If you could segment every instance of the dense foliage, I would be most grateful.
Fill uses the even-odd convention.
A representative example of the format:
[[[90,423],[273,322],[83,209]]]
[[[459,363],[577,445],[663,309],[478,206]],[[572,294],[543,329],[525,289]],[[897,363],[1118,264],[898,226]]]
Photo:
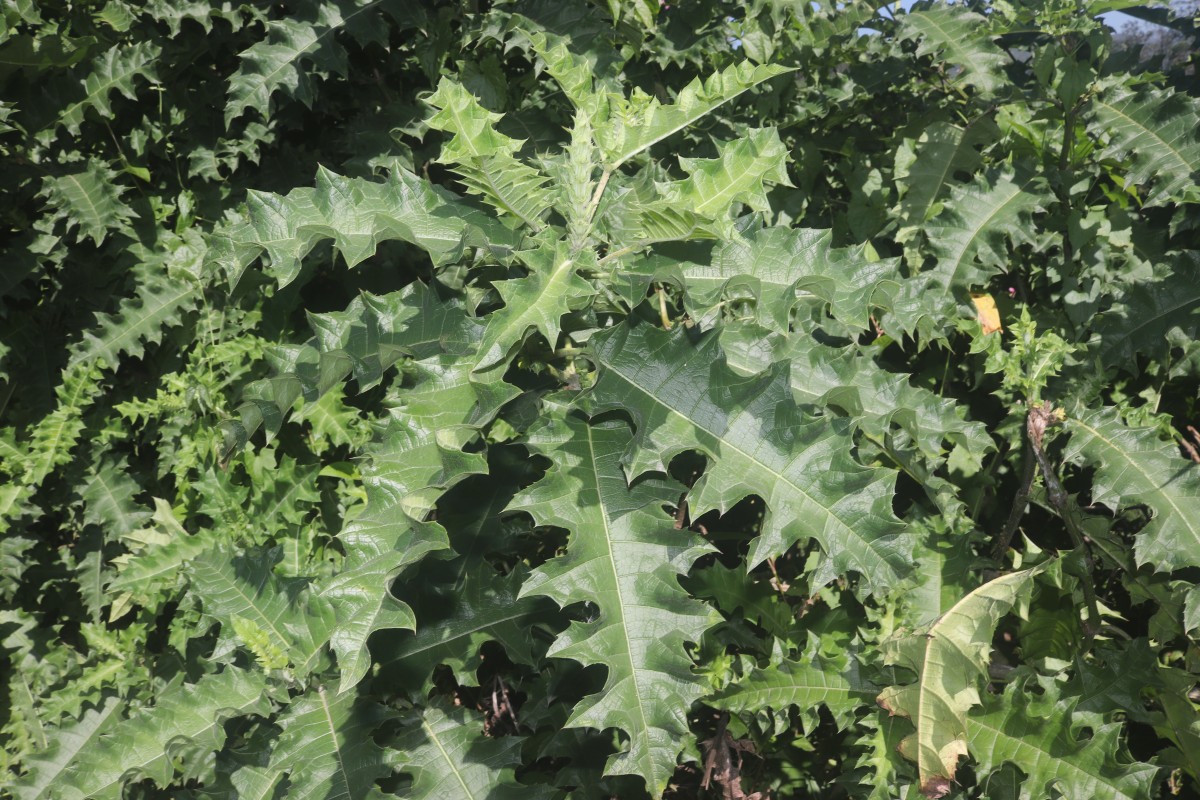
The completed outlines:
[[[276,4],[199,0],[15,1],[0,26],[0,204],[5,244],[0,280],[0,721],[5,795],[20,799],[101,797],[724,798],[856,797],[1151,798],[1200,792],[1200,344],[1200,89],[1195,78],[1196,19],[1133,7],[1185,36],[1194,54],[1162,71],[1114,43],[1100,16],[1127,0],[1003,0],[895,8],[868,2],[298,0]]]

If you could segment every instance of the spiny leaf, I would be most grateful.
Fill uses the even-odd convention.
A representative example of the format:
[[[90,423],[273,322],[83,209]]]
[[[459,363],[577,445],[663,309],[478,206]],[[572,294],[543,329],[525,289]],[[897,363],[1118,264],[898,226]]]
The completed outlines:
[[[96,327],[85,331],[82,341],[73,348],[72,363],[102,358],[109,369],[117,369],[122,355],[143,356],[145,343],[159,343],[169,329],[180,324],[183,314],[195,308],[201,297],[203,287],[198,279],[183,266],[190,265],[198,271],[205,249],[198,236],[185,238],[172,238],[156,243],[160,249],[154,261],[145,260],[133,271],[138,280],[135,296],[122,300],[116,314],[96,314]]]
[[[109,96],[114,90],[131,100],[137,100],[134,79],[139,76],[153,83],[157,83],[156,63],[162,52],[157,44],[147,41],[135,43],[127,47],[116,46],[106,50],[89,65],[89,70],[83,82],[84,96],[64,108],[59,115],[59,123],[64,125],[73,136],[78,136],[87,110],[93,108],[102,119],[112,119],[114,115]]]
[[[460,302],[444,300],[418,281],[400,291],[379,297],[364,292],[343,311],[308,316],[316,336],[305,345],[277,348],[272,360],[278,376],[250,384],[236,412],[239,419],[223,422],[227,456],[239,449],[260,426],[264,426],[269,437],[277,434],[288,411],[301,401],[313,403],[352,374],[363,391],[379,384],[387,370],[403,357],[425,358],[438,353],[464,354],[475,350],[484,324],[468,316]]]
[[[945,441],[962,447],[977,458],[995,446],[982,423],[965,420],[961,406],[926,389],[912,385],[907,376],[886,371],[870,356],[854,346],[837,348],[822,344],[805,333],[794,334],[784,339],[752,324],[726,324],[721,332],[721,343],[732,366],[742,373],[757,374],[769,370],[774,363],[782,362],[788,365],[792,393],[797,402],[834,408],[848,415],[856,427],[882,443],[894,424],[905,430],[919,450],[932,462],[944,457]]]
[[[588,258],[594,266],[594,258],[589,251],[573,256],[563,242],[554,247],[545,247],[519,254],[531,271],[527,277],[499,283],[495,285],[505,302],[504,308],[491,313],[479,347],[479,355],[472,371],[483,373],[505,366],[516,348],[532,328],[543,335],[552,348],[556,346],[560,329],[561,316],[582,307],[596,292],[589,282],[578,275],[578,269],[588,265]]]
[[[978,458],[995,446],[984,425],[965,419],[962,406],[931,391],[911,384],[907,376],[887,372],[872,359],[853,348],[837,349],[820,344],[808,337],[797,336],[787,353],[791,360],[790,383],[794,397],[801,401],[836,407],[847,413],[864,432],[881,440],[886,437],[892,424],[901,427],[911,435],[914,443],[930,460],[942,457],[944,441],[961,446]]]
[[[483,108],[472,94],[455,81],[443,77],[436,92],[426,101],[438,111],[428,121],[429,127],[454,134],[453,138],[443,146],[440,157],[441,162],[452,164],[470,191],[481,196],[501,211],[512,215],[535,233],[544,227],[541,218],[553,206],[552,193],[546,189],[548,177],[514,157],[523,143],[499,133],[493,125],[503,117]]]
[[[1123,759],[1121,741],[1122,725],[1076,707],[1076,698],[1063,696],[1055,680],[1027,675],[1010,682],[1001,696],[985,696],[982,708],[974,709],[966,720],[971,753],[978,762],[980,775],[990,773],[1006,763],[1013,763],[1026,775],[1017,796],[1020,800],[1040,800],[1056,790],[1066,797],[1128,799],[1151,797],[1160,768],[1144,763],[1130,763]]]
[[[365,421],[355,409],[345,404],[344,393],[336,387],[321,396],[314,402],[308,404],[298,401],[299,407],[293,415],[293,421],[300,423],[307,423],[311,428],[310,436],[319,443],[318,447],[327,448],[337,446],[344,446],[354,450],[359,450],[368,442],[370,434]]]
[[[1106,140],[1103,156],[1129,165],[1125,179],[1127,187],[1149,185],[1145,205],[1161,205],[1173,200],[1200,201],[1196,186],[1197,175],[1200,171],[1200,138],[1196,133],[1196,120],[1200,114],[1200,107],[1195,99],[1165,91],[1135,93],[1122,83],[1092,100],[1090,109],[1094,117],[1090,130]]]
[[[63,220],[67,233],[78,226],[81,235],[90,237],[97,246],[103,243],[110,233],[126,229],[130,220],[137,216],[132,208],[121,201],[121,195],[128,189],[116,180],[118,173],[99,160],[92,158],[83,170],[45,177],[40,195],[46,199],[48,207],[48,218],[52,221]]]
[[[883,592],[909,570],[910,541],[890,508],[895,476],[884,470],[864,467],[852,457],[853,441],[844,419],[807,418],[791,398],[782,364],[759,377],[744,378],[729,371],[712,332],[692,344],[685,333],[666,334],[647,325],[625,324],[592,338],[600,373],[592,398],[598,410],[624,409],[633,416],[638,434],[625,459],[632,478],[651,470],[665,472],[672,456],[693,448],[706,454],[712,461],[688,496],[693,515],[716,509],[723,513],[750,494],[762,497],[767,506],[760,536],[752,543],[748,561],[753,566],[808,537],[818,541],[827,559],[813,580],[820,585],[852,569],[862,575],[867,593]]]
[[[941,214],[925,224],[924,231],[929,253],[936,261],[935,265],[902,283],[890,315],[904,332],[923,331],[933,336],[956,316],[955,306],[968,304],[970,289],[985,284],[993,273],[1009,269],[1008,248],[1030,240],[1030,216],[1041,208],[1047,197],[1039,182],[1033,179],[1017,180],[1005,173],[990,179],[984,176],[973,183],[954,189]]]
[[[570,531],[566,555],[552,559],[532,573],[521,590],[521,596],[546,595],[563,607],[580,602],[593,603],[597,611],[587,622],[574,622],[556,641],[547,655],[607,666],[607,679],[602,692],[584,698],[571,713],[567,727],[619,728],[631,738],[628,750],[610,757],[605,774],[642,775],[654,797],[660,797],[673,772],[687,729],[686,711],[704,693],[685,650],[685,641],[697,642],[710,621],[703,605],[689,600],[677,581],[709,547],[690,531],[676,531],[663,507],[677,503],[683,487],[649,475],[629,485],[619,461],[631,442],[627,424],[617,419],[594,424],[556,404],[528,436],[533,451],[552,459],[547,475],[516,498],[510,508],[529,512],[539,524],[562,527]]]
[[[129,474],[128,462],[123,458],[104,458],[92,469],[81,493],[84,504],[84,523],[105,526],[116,537],[123,537],[140,527],[149,516],[150,512],[133,504],[133,497],[141,492],[141,488]]]
[[[94,745],[97,740],[119,717],[125,705],[113,696],[106,696],[95,708],[89,708],[76,720],[71,720],[51,731],[49,748],[26,757],[23,761],[27,771],[10,789],[18,800],[40,800],[52,796],[53,791],[62,779],[62,774],[78,755]]]
[[[595,115],[597,107],[603,99],[593,91],[594,65],[589,61],[597,57],[594,50],[581,54],[573,53],[568,44],[571,39],[539,30],[529,32],[530,43],[545,65],[545,69],[558,84],[576,109],[585,112],[589,117]]]
[[[57,387],[58,405],[56,409],[41,420],[33,430],[25,457],[23,480],[29,486],[39,486],[51,471],[68,462],[71,457],[71,451],[83,429],[82,413],[101,390],[99,383],[100,371],[96,364],[72,365],[63,371],[62,383]]]
[[[153,524],[145,529],[122,534],[132,552],[113,560],[120,570],[108,587],[110,592],[126,592],[136,599],[143,600],[159,590],[174,588],[184,563],[212,547],[221,537],[217,530],[203,529],[190,536],[175,517],[169,504],[160,498],[154,498],[155,510],[152,515]]]
[[[917,682],[908,685],[890,687],[879,695],[878,703],[892,714],[909,718],[917,729],[901,746],[903,753],[919,764],[921,793],[933,798],[944,797],[950,790],[960,757],[968,753],[968,711],[980,702],[980,688],[986,677],[994,631],[1001,618],[1014,607],[1028,602],[1034,576],[1044,570],[1043,566],[1002,576],[979,587],[962,599],[925,632],[901,634],[884,643],[886,663],[900,665],[917,673]]]
[[[670,205],[680,205],[705,218],[718,220],[727,217],[734,203],[743,203],[751,209],[764,212],[770,209],[765,190],[767,184],[791,185],[785,167],[786,150],[775,128],[749,129],[738,139],[718,144],[719,156],[711,159],[680,158],[680,167],[689,174],[689,178],[663,187],[663,201]]]
[[[391,595],[387,588],[396,574],[428,552],[446,547],[445,531],[438,525],[424,522],[442,493],[469,475],[486,471],[482,455],[462,451],[479,430],[470,424],[477,400],[469,378],[469,365],[458,359],[436,357],[413,365],[414,386],[402,392],[403,406],[394,409],[376,444],[367,449],[369,460],[362,473],[367,492],[367,508],[338,535],[347,555],[341,571],[321,586],[321,597],[331,603],[336,616],[331,645],[337,653],[342,674],[339,692],[344,692],[359,682],[371,666],[366,641],[375,630],[415,627],[411,609]]]
[[[845,652],[837,656],[823,655],[814,646],[799,660],[784,659],[754,671],[704,701],[707,705],[741,714],[755,715],[768,708],[778,710],[796,707],[803,713],[813,713],[818,706],[824,706],[844,725],[871,694],[870,686],[858,675],[857,665]]]
[[[774,332],[788,333],[798,304],[813,296],[828,304],[833,317],[853,328],[867,328],[872,310],[888,305],[889,294],[897,279],[894,260],[869,261],[860,248],[833,248],[831,231],[774,227],[751,230],[744,235],[726,240],[715,247],[708,263],[676,262],[666,259],[649,259],[636,271],[652,275],[655,279],[674,278],[686,291],[686,307],[694,320],[711,320],[717,310],[727,306],[730,314],[743,319],[751,308],[755,322]]]
[[[372,733],[392,715],[383,707],[349,693],[337,695],[319,686],[290,704],[277,720],[283,731],[271,754],[267,775],[286,774],[289,780],[288,798],[299,800],[324,800],[335,797],[356,800],[385,797],[374,782],[391,774],[384,750],[373,741]]]
[[[1158,355],[1172,345],[1167,336],[1184,340],[1193,340],[1200,336],[1200,255],[1192,252],[1179,255],[1151,279],[1121,286],[1122,290],[1112,308],[1099,316],[1094,326],[1097,341],[1093,343],[1103,364],[1117,367],[1136,374],[1139,369],[1137,355]]]
[[[482,732],[482,719],[472,718],[463,708],[445,709],[432,707],[408,716],[409,726],[395,742],[398,752],[397,769],[412,777],[413,785],[405,796],[417,800],[544,800],[554,795],[547,786],[524,786],[514,779],[514,769],[521,764],[519,750],[523,742],[520,737],[486,738]]]
[[[423,561],[421,568],[422,581],[398,587],[400,598],[412,606],[420,623],[414,633],[403,633],[382,645],[378,655],[381,679],[425,694],[432,686],[433,669],[441,663],[450,667],[460,685],[474,685],[480,660],[479,646],[488,641],[499,641],[512,662],[533,665],[536,647],[529,630],[536,624],[550,618],[552,604],[542,597],[517,597],[526,573],[520,566],[503,577],[484,556],[487,552],[504,552],[513,546],[515,523],[500,520],[500,513],[507,509],[517,489],[517,478],[528,471],[527,464],[515,464],[507,460],[493,465],[492,475],[469,478],[440,498],[437,520],[445,526],[456,558],[447,562]]]
[[[733,233],[734,226],[730,214],[741,203],[756,211],[769,211],[766,189],[768,184],[791,185],[785,167],[786,151],[774,128],[750,129],[742,138],[718,144],[719,157],[710,159],[680,158],[680,167],[690,175],[686,179],[657,185],[651,193],[648,181],[643,191],[629,192],[626,203],[617,202],[609,212],[628,215],[618,223],[628,229],[639,245],[697,238],[725,238]]]
[[[1136,536],[1134,551],[1138,564],[1150,564],[1161,571],[1200,566],[1200,516],[1194,512],[1200,500],[1200,467],[1179,455],[1177,448],[1158,439],[1153,429],[1125,426],[1114,408],[1108,407],[1069,415],[1066,425],[1071,434],[1064,460],[1097,467],[1091,500],[1116,510],[1137,504],[1148,506],[1154,516]]]
[[[918,39],[917,56],[937,54],[960,71],[958,75],[951,74],[951,80],[974,86],[986,95],[995,92],[1006,82],[1000,68],[1007,62],[1002,52],[991,41],[986,17],[967,11],[962,6],[939,4],[911,11],[900,18],[900,39]]]
[[[953,175],[959,171],[974,173],[981,160],[975,146],[987,143],[994,130],[982,120],[963,128],[944,122],[936,122],[925,129],[911,148],[906,143],[897,151],[895,177],[902,194],[899,206],[900,213],[907,225],[918,226],[924,224],[939,199],[953,183]]]
[[[787,68],[771,65],[755,66],[748,62],[742,62],[715,73],[703,82],[697,78],[681,90],[674,103],[665,105],[643,93],[636,93],[630,99],[612,98],[609,121],[597,128],[597,141],[604,153],[606,167],[610,172],[656,143],[681,130],[747,90],[771,78],[791,71]]]
[[[186,567],[196,597],[202,603],[206,614],[217,619],[230,629],[235,627],[235,618],[241,618],[240,627],[264,636],[272,652],[287,653],[292,670],[297,677],[303,678],[317,666],[334,625],[334,613],[328,602],[313,595],[305,579],[279,579],[272,570],[273,562],[270,553],[234,556],[227,550],[218,546],[193,559]]]
[[[126,781],[150,777],[160,788],[168,786],[175,771],[170,747],[182,741],[210,752],[221,749],[225,739],[224,721],[231,716],[269,713],[271,706],[263,674],[227,666],[222,672],[205,676],[193,684],[178,683],[162,694],[153,708],[143,709],[115,725],[97,739],[87,743],[53,788],[51,796],[65,800],[117,800],[123,795],[122,788]]]
[[[23,34],[15,32],[14,19],[10,16],[5,20],[12,28],[6,31],[8,35],[0,48],[0,78],[7,80],[14,71],[25,70],[34,74],[52,69],[70,67],[93,52],[97,43],[95,38],[90,36],[73,37],[53,34],[45,30],[37,34]],[[35,18],[25,20],[31,22],[40,21]]]
[[[518,595],[525,577],[523,569],[502,577],[489,563],[480,559],[463,559],[442,570],[423,561],[421,568],[423,588],[428,595],[421,604],[415,597],[408,600],[416,606],[417,630],[394,641],[381,643],[375,654],[381,678],[412,693],[429,691],[435,667],[443,664],[449,666],[461,686],[477,684],[476,671],[480,663],[479,650],[484,643],[494,641],[503,645],[508,656],[514,663],[533,664],[531,629],[535,623],[554,617],[543,598]],[[440,575],[453,569],[454,580],[443,583],[436,582]]]
[[[268,271],[284,286],[297,277],[302,260],[320,240],[332,239],[350,267],[373,255],[379,241],[405,240],[427,251],[437,266],[456,261],[469,243],[508,254],[520,238],[494,219],[448,193],[402,170],[392,171],[385,182],[341,177],[321,167],[317,177],[317,188],[297,188],[286,196],[251,191],[247,201],[247,218],[225,224],[210,238],[211,261],[223,269],[235,286],[248,266],[265,254],[269,260]]]
[[[377,8],[383,0],[373,0],[359,4],[350,0],[318,1],[301,5],[301,14],[267,22],[267,38],[251,46],[240,54],[242,62],[230,81],[225,117],[226,127],[249,108],[256,108],[265,120],[270,118],[272,96],[279,91],[284,91],[310,108],[315,98],[313,72],[301,66],[302,59],[310,60],[321,69],[345,74],[347,70],[346,53],[334,36],[337,32],[352,25],[358,17]]]

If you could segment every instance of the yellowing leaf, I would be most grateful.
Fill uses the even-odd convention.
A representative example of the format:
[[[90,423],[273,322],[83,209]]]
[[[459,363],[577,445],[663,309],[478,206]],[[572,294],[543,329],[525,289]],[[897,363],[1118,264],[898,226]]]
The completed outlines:
[[[930,798],[943,798],[950,790],[960,758],[968,753],[968,711],[980,703],[980,689],[986,680],[992,637],[1001,618],[1015,607],[1022,608],[1028,601],[1035,575],[1045,569],[1045,565],[1005,575],[978,587],[943,615],[927,631],[898,635],[883,644],[886,663],[905,667],[919,675],[915,683],[888,687],[878,696],[878,704],[892,714],[909,718],[917,730],[900,744],[901,753],[919,764],[921,793]]]
[[[983,333],[986,335],[1003,330],[999,312],[995,300],[989,293],[972,293],[971,298],[976,310],[978,319],[982,327]]]

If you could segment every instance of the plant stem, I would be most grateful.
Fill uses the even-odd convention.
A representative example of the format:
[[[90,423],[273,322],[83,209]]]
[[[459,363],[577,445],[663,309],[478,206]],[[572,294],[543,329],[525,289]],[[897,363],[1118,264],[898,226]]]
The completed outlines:
[[[993,558],[997,561],[1001,561],[1024,515],[1033,481],[1036,475],[1036,462],[1030,442],[1027,440],[1022,453],[1022,460],[1023,464],[1021,484],[1014,499],[1010,513],[1002,530],[993,547]]]
[[[1084,650],[1089,650],[1100,623],[1097,598],[1091,580],[1094,569],[1094,562],[1088,542],[1078,527],[1077,521],[1071,511],[1068,497],[1059,480],[1055,469],[1044,452],[1042,445],[1046,428],[1058,421],[1049,406],[1035,405],[1029,408],[1026,429],[1029,443],[1042,471],[1049,500],[1062,519],[1074,546],[1083,551],[1087,574],[1081,579],[1081,586],[1088,609],[1088,620],[1084,626],[1085,640]]]

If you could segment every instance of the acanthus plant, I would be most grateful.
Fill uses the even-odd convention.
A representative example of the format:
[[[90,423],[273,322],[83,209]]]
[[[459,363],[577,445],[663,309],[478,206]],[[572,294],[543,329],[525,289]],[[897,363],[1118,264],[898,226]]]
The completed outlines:
[[[1200,776],[1196,632],[1200,625],[1200,456],[1184,434],[1195,421],[1200,270],[1194,212],[1200,157],[1194,77],[1139,72],[1095,16],[1123,3],[844,5],[581,3],[420,4],[301,2],[292,16],[199,2],[180,12],[113,1],[100,10],[16,6],[8,17],[5,148],[20,166],[8,218],[22,270],[5,288],[6,331],[57,321],[67,334],[4,354],[0,591],[9,694],[5,748],[13,797],[1045,797],[1149,798],[1194,791]],[[82,322],[73,275],[133,293]],[[38,99],[30,79],[48,70],[85,93]],[[186,45],[204,54],[206,69],[171,68]],[[115,169],[145,185],[135,205]],[[295,169],[319,162],[314,186]]]

